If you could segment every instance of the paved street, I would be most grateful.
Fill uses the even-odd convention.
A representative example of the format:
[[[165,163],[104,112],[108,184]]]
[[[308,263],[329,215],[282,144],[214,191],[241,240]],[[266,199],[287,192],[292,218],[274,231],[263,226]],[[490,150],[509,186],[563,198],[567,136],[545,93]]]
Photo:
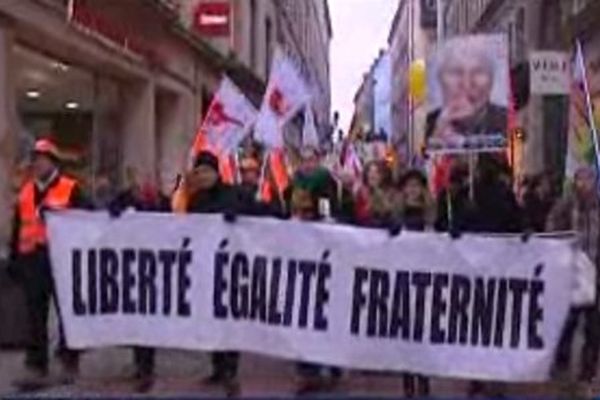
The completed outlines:
[[[51,388],[43,392],[44,395],[96,395],[135,394],[133,383],[125,378],[132,373],[130,361],[131,354],[128,349],[104,349],[87,352],[82,359],[82,375],[76,385]],[[157,381],[150,394],[160,396],[223,395],[219,390],[205,386],[200,381],[209,371],[209,360],[206,354],[188,352],[160,350],[157,359]],[[241,396],[273,396],[292,397],[294,392],[295,378],[293,363],[270,359],[254,355],[243,355],[241,367]],[[335,393],[357,396],[363,395],[374,396],[402,396],[402,378],[398,375],[380,376],[355,372],[347,372]],[[0,395],[14,393],[9,383],[22,373],[22,354],[17,352],[1,352],[0,357]],[[571,393],[571,387],[554,383],[545,385],[512,385],[507,388],[508,394],[536,396]],[[465,393],[466,385],[465,381],[455,381],[443,379],[433,379],[432,394],[447,397],[459,396]],[[59,367],[53,364],[52,373],[56,375]]]

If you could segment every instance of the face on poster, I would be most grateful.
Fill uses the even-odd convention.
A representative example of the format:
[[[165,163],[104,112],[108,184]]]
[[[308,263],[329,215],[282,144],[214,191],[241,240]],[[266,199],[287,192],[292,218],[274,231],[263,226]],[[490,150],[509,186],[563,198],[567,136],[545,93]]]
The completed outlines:
[[[508,49],[505,35],[475,35],[454,38],[447,40],[428,62],[427,72],[428,102],[429,107],[426,124],[427,152],[438,153],[490,152],[504,151],[507,144],[507,115],[509,95],[509,78]]]

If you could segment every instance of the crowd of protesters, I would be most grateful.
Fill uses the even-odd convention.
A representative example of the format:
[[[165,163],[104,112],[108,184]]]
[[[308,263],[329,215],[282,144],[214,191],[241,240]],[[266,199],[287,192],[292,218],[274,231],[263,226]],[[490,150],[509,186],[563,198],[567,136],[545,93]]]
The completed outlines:
[[[235,223],[237,216],[259,216],[306,221],[336,222],[374,229],[387,229],[392,236],[401,235],[403,230],[447,232],[456,240],[464,233],[522,233],[525,240],[531,232],[570,230],[578,232],[583,249],[595,264],[600,266],[600,206],[596,189],[596,175],[594,169],[582,168],[577,171],[573,186],[560,198],[558,185],[550,174],[542,174],[525,180],[515,190],[509,166],[503,159],[490,156],[481,157],[475,168],[458,160],[451,165],[446,184],[434,197],[426,173],[417,169],[400,170],[385,160],[373,160],[365,163],[359,181],[324,167],[321,154],[315,149],[305,149],[299,156],[287,188],[278,187],[265,165],[263,153],[251,145],[239,155],[235,182],[226,184],[221,175],[220,158],[205,150],[196,155],[188,172],[179,178],[173,193],[163,194],[155,185],[142,181],[134,173],[123,191],[114,193],[108,181],[99,178],[95,192],[96,208],[106,208],[115,219],[128,209],[140,211],[190,213],[221,213],[228,223]],[[62,183],[56,148],[39,146],[34,152],[33,191],[30,199],[22,197],[16,210],[11,261],[13,276],[27,288],[28,316],[32,322],[33,340],[27,351],[27,367],[31,374],[16,384],[21,386],[38,387],[48,374],[48,338],[46,329],[52,286],[46,242],[41,241],[30,249],[23,248],[23,208],[31,200],[37,209],[42,208],[49,188]],[[557,353],[556,369],[568,369],[574,332],[580,317],[585,319],[585,341],[579,377],[586,382],[594,378],[600,345],[600,314],[596,306],[572,310]],[[343,372],[335,367],[298,363],[299,392],[321,391],[336,386]],[[204,382],[223,386],[234,395],[239,389],[237,382],[239,354],[234,352],[219,352],[212,355],[212,373]],[[133,352],[136,369],[135,377],[142,391],[150,389],[153,381],[155,351],[149,348],[134,348]],[[406,396],[425,396],[430,394],[429,378],[407,372],[402,377]],[[65,202],[65,208],[92,208],[77,185]],[[70,380],[76,378],[79,354],[65,350],[64,364]],[[469,394],[476,395],[494,385],[471,382]],[[264,183],[271,183],[266,192]]]

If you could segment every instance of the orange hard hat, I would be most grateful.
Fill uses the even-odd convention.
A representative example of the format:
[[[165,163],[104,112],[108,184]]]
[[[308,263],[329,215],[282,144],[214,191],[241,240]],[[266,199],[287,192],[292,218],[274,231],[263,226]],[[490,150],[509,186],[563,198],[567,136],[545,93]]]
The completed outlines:
[[[45,138],[41,138],[36,141],[34,146],[33,153],[36,154],[41,154],[48,155],[56,159],[60,159],[60,154],[59,150],[57,146],[51,139]]]

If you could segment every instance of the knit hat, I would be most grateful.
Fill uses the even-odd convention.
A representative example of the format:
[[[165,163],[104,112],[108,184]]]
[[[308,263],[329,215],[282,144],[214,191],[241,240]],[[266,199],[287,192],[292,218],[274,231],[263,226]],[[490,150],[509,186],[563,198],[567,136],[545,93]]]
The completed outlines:
[[[295,187],[302,188],[312,194],[310,195],[316,196],[321,193],[325,192],[327,190],[327,186],[330,181],[330,175],[328,171],[324,168],[320,168],[316,170],[309,173],[297,173],[294,178],[293,185]]]
[[[206,166],[211,167],[214,171],[219,172],[219,161],[217,157],[213,153],[206,151],[201,151],[194,160],[194,168],[198,168],[200,166]]]

